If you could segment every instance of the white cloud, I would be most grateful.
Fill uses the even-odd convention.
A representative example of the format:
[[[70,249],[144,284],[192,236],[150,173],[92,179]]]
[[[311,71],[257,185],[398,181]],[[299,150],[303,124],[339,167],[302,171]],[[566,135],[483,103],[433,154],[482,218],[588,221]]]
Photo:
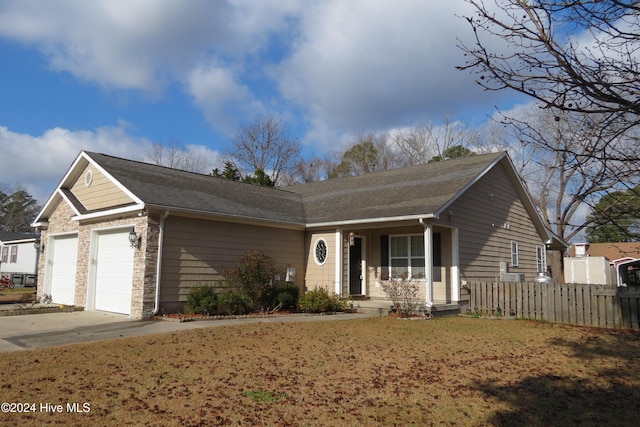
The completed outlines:
[[[300,23],[300,35],[289,58],[273,68],[270,73],[279,83],[283,96],[308,109],[310,117],[335,129],[367,130],[423,118],[428,115],[441,117],[467,107],[472,96],[477,96],[480,91],[467,74],[456,71],[454,67],[462,62],[462,52],[456,48],[456,37],[469,31],[464,20],[454,16],[463,13],[467,6],[465,2],[423,1],[406,1],[396,2],[364,0],[347,2],[335,0],[319,3],[305,10]]]
[[[24,186],[31,195],[42,202],[46,201],[60,181],[80,151],[92,151],[130,159],[142,160],[142,154],[150,149],[151,142],[143,138],[137,138],[126,134],[127,126],[122,123],[115,127],[102,127],[92,131],[75,131],[59,128],[50,129],[40,136],[35,136],[13,132],[6,127],[0,126],[0,149],[5,159],[11,159],[0,166],[0,183],[8,187]]]
[[[105,0],[54,2],[44,0],[27,2],[15,1],[4,5],[0,18],[0,35],[34,45],[45,54],[54,70],[67,71],[82,79],[95,82],[109,88],[157,91],[168,76],[183,71],[195,61],[201,50],[212,47],[223,53],[231,53],[241,41],[233,28],[233,19],[229,20],[229,15],[233,15],[233,9],[227,1],[216,2],[197,0],[186,3],[182,1],[128,0]]]
[[[236,75],[232,69],[213,65],[199,67],[193,70],[187,78],[188,91],[207,119],[215,128],[229,134],[233,133],[237,129],[239,117],[246,116],[251,117],[262,112],[262,108],[259,101],[254,98],[249,88],[236,79]]]
[[[12,190],[23,186],[33,197],[42,202],[46,201],[64,176],[70,166],[81,151],[95,152],[137,161],[150,161],[148,156],[152,151],[152,141],[129,134],[132,126],[121,120],[117,126],[106,126],[91,130],[74,131],[61,128],[49,129],[40,136],[14,132],[0,125],[0,150],[4,159],[12,159],[3,163],[0,169],[0,189]],[[221,165],[218,153],[205,146],[189,144],[183,148],[197,158],[207,161],[212,168]]]
[[[35,47],[45,55],[51,68],[110,89],[143,91],[159,95],[167,82],[179,82],[215,129],[228,134],[236,131],[238,123],[266,113],[295,118],[311,126],[304,140],[331,146],[341,135],[405,125],[414,120],[438,119],[486,102],[488,98],[501,95],[483,93],[468,74],[454,70],[464,59],[455,39],[471,32],[462,16],[472,10],[464,0],[403,0],[392,2],[385,0],[262,1],[246,0],[105,0],[52,2],[48,0],[5,1],[0,12],[0,35]]]

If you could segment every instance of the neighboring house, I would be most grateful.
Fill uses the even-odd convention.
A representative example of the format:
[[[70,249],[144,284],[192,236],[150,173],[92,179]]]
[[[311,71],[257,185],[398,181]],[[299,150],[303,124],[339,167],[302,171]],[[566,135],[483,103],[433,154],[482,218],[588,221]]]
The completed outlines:
[[[640,258],[640,242],[615,242],[611,243],[580,243],[572,244],[568,250],[567,254],[569,257],[588,256],[601,256],[605,257],[612,262],[619,259],[627,258],[631,258],[635,259]]]
[[[566,249],[545,227],[506,153],[497,153],[432,163],[427,165],[281,188],[263,187],[82,151],[33,223],[43,233],[39,293],[51,294],[54,302],[83,306],[88,310],[103,310],[127,314],[135,318],[147,318],[160,310],[171,311],[183,310],[190,288],[203,283],[221,283],[223,270],[231,266],[247,250],[261,250],[285,267],[303,289],[324,288],[342,295],[385,299],[380,281],[404,276],[418,281],[425,304],[465,303],[461,290],[465,280],[499,280],[504,273],[530,280],[546,270],[545,249]],[[499,271],[507,261],[509,273]]]
[[[615,284],[619,286],[636,285],[640,284],[640,276],[638,272],[640,268],[640,242],[614,242],[612,243],[578,243],[571,245],[564,260],[566,281],[570,283],[603,284]]]
[[[17,285],[34,286],[35,282],[37,267],[38,252],[36,248],[37,243],[37,235],[33,233],[12,233],[2,232],[0,235],[0,277],[6,276],[10,279]]]

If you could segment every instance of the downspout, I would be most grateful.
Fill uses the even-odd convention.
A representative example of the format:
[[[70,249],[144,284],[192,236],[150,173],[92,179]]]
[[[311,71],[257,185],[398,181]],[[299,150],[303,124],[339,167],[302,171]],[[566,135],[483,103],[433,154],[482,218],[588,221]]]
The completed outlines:
[[[430,223],[426,223],[423,218],[419,218],[419,222],[424,228],[425,262],[425,276],[426,280],[425,299],[426,306],[430,308],[433,306],[433,276],[432,278],[433,271],[432,226]]]
[[[155,305],[151,315],[156,315],[159,310],[160,284],[161,280],[162,255],[163,249],[164,227],[165,219],[169,216],[170,212],[166,210],[161,217],[159,225],[158,247],[157,256],[155,294]]]

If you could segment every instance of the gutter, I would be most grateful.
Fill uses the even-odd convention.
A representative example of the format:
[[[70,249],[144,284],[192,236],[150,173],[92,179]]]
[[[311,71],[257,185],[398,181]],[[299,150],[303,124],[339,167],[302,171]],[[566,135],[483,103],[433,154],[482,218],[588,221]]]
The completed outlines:
[[[162,259],[163,245],[164,231],[164,227],[165,219],[170,215],[170,211],[166,210],[161,217],[159,225],[158,249],[157,256],[156,276],[155,293],[155,303],[154,308],[151,314],[153,316],[157,314],[159,310],[160,283],[161,275]]]

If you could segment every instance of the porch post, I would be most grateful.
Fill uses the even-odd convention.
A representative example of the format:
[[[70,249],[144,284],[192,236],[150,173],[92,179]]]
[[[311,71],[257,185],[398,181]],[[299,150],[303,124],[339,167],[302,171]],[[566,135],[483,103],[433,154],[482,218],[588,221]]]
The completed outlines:
[[[335,244],[336,248],[335,253],[336,253],[335,264],[335,273],[334,290],[337,295],[342,295],[342,249],[343,245],[342,240],[342,233],[340,229],[336,229],[335,236]]]
[[[451,276],[451,297],[452,301],[460,301],[460,282],[459,259],[458,229],[456,228],[451,229],[451,233],[452,255],[451,253],[452,261],[450,274]]]
[[[425,302],[427,307],[433,306],[433,237],[432,224],[424,222],[421,218],[420,222],[424,227],[425,264],[425,277],[426,281],[425,286],[426,286],[425,293]]]

